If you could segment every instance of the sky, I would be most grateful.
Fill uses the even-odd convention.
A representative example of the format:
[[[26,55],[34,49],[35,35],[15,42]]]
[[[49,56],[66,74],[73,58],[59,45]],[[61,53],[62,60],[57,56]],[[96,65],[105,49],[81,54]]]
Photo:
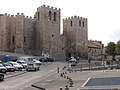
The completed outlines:
[[[120,0],[0,0],[0,13],[2,14],[7,13],[12,15],[16,15],[17,13],[17,12],[26,14],[24,15],[27,16],[32,16],[32,18],[37,10],[37,7],[39,7],[43,5],[43,4],[59,8],[61,9],[61,23],[63,18],[64,19],[75,15],[82,17],[84,17],[88,19],[88,39],[91,40],[95,40],[102,41],[102,43],[106,45],[110,42],[115,42],[116,44],[119,39],[120,41]],[[62,26],[61,29],[62,31]]]

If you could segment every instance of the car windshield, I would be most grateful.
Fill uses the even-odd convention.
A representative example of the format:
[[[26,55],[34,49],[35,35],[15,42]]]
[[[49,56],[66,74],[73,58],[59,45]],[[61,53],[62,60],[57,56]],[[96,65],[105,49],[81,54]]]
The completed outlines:
[[[26,64],[26,62],[21,62],[21,64]]]
[[[0,67],[4,67],[1,63],[0,66]]]
[[[28,58],[29,61],[33,61],[33,58]]]
[[[16,65],[20,65],[18,63],[14,62],[11,64]]]
[[[3,64],[6,66],[12,66],[9,64]]]
[[[29,66],[33,66],[35,64],[28,64]]]

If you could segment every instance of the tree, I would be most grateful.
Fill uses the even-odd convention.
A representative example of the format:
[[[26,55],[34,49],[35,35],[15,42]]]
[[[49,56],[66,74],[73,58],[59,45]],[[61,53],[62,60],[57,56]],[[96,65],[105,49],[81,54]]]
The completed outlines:
[[[107,46],[106,47],[106,51],[105,51],[107,54],[112,56],[112,60],[115,60],[116,51],[115,47],[116,49],[116,46],[114,42],[109,42]]]
[[[120,40],[119,40],[116,45],[116,54],[119,55],[120,55]]]

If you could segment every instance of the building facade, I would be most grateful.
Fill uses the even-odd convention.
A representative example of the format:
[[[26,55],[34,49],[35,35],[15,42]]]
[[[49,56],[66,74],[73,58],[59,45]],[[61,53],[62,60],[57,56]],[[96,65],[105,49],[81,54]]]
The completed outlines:
[[[89,40],[88,43],[88,58],[92,60],[102,60],[103,59],[103,55],[104,53],[103,52],[104,46],[101,41],[93,40]]]
[[[44,6],[42,6],[38,8],[37,7],[37,11],[35,15],[36,29],[36,54],[38,55],[42,53],[47,53],[51,56],[54,57],[58,57],[62,55],[64,51],[62,48],[63,48],[62,45],[61,37],[60,32],[60,26],[61,14],[61,10],[59,9],[48,6],[42,5]]]
[[[22,13],[17,13],[17,15],[1,14],[0,15],[0,49],[1,51],[5,51],[19,53],[34,55],[38,55],[40,56],[43,54],[48,54],[53,57],[57,58],[58,57],[62,57],[72,55],[72,54],[86,57],[88,53],[87,54],[88,48],[88,33],[87,18],[76,16],[64,19],[63,22],[63,32],[62,36],[60,33],[61,19],[61,10],[57,8],[55,8],[48,6],[43,5],[43,6],[37,8],[37,10],[35,13],[34,18],[26,16]]]
[[[87,55],[87,51],[88,35],[87,22],[87,18],[79,17],[80,16],[75,16],[73,17],[67,18],[63,20],[63,33],[66,39],[64,40],[66,40],[65,43],[66,41],[65,45],[66,51],[66,55],[69,56],[72,54],[81,56],[85,57],[84,56],[86,57]]]

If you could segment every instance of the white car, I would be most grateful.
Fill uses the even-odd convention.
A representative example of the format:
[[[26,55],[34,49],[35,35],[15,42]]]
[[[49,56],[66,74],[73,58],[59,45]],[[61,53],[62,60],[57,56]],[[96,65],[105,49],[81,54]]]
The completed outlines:
[[[16,62],[22,65],[24,69],[25,68],[27,67],[27,63],[23,60],[17,60]]]
[[[11,62],[7,62],[9,63],[14,67],[16,71],[21,71],[23,68],[24,67],[16,62],[10,61]]]
[[[76,66],[77,65],[77,61],[73,56],[68,62],[70,64],[72,65],[70,66]]]
[[[29,63],[26,68],[27,71],[35,71],[39,70],[39,66],[34,63]]]
[[[36,65],[42,65],[42,62],[38,61],[40,60],[34,59],[33,60]]]
[[[34,61],[33,60],[34,58],[30,56],[22,56],[24,57],[19,57],[18,60],[23,60],[27,63],[33,63]]]

